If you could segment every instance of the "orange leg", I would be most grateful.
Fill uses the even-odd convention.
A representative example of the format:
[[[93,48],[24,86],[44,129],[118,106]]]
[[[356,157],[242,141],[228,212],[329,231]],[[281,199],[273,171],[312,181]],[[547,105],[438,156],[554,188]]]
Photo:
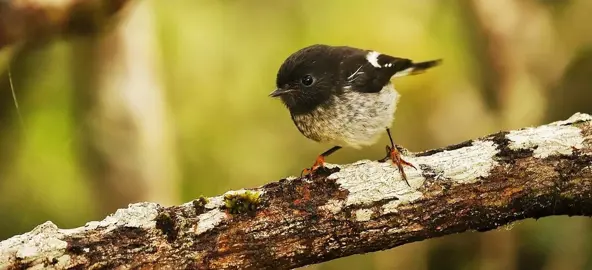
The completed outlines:
[[[324,152],[320,155],[317,158],[315,162],[311,168],[305,168],[301,173],[301,177],[304,176],[310,175],[312,177],[315,171],[323,166],[324,168],[325,158],[341,148],[340,146],[336,146]]]
[[[402,159],[400,153],[394,144],[390,132],[391,131],[387,128],[386,130],[390,140],[391,144],[391,146],[386,145],[386,148],[387,156],[382,160],[383,162],[389,159],[395,164],[400,172],[403,179],[407,184],[409,187],[410,185],[408,181],[407,182],[407,177],[405,172],[403,166],[409,166],[415,169],[417,168],[412,164]]]
[[[407,184],[409,187],[410,185],[408,181],[407,182],[407,177],[405,172],[403,166],[409,166],[415,169],[417,168],[412,164],[402,159],[400,153],[395,146],[394,148],[387,146],[387,151],[390,157],[390,158],[397,167],[400,172],[403,179]]]
[[[311,175],[319,168],[324,166],[325,161],[325,157],[321,155],[319,155],[311,168],[306,168],[302,170],[301,176],[306,175]]]

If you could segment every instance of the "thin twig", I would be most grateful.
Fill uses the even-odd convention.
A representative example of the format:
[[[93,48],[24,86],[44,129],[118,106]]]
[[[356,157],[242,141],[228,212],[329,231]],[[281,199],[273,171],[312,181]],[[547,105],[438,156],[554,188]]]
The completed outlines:
[[[24,129],[24,123],[23,118],[21,113],[19,104],[17,98],[14,88],[14,84],[13,84],[11,68],[10,61],[8,64],[8,77],[12,95],[13,99],[16,109],[21,127]]]

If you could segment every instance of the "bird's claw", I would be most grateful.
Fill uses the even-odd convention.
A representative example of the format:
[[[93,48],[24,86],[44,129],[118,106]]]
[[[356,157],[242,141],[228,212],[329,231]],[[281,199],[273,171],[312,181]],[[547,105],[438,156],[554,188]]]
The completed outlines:
[[[312,179],[316,171],[321,168],[324,167],[325,160],[323,156],[319,156],[311,168],[306,168],[301,171],[301,176],[300,174],[301,179],[303,177],[309,176]]]
[[[408,162],[403,159],[402,158],[397,146],[393,147],[387,145],[386,148],[386,157],[378,161],[380,162],[384,162],[390,159],[397,167],[400,172],[403,179],[407,184],[409,187],[410,185],[408,181],[407,182],[407,177],[405,172],[403,166],[409,166],[417,170],[417,169],[414,165],[409,162]]]
[[[310,167],[312,168],[304,168],[301,172],[300,176],[301,178],[307,176],[312,176],[314,172],[314,168]]]

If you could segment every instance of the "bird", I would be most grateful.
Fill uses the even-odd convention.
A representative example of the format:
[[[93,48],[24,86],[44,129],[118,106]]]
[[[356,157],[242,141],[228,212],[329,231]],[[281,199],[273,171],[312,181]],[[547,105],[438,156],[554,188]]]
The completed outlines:
[[[390,79],[404,76],[420,74],[431,68],[440,65],[442,59],[418,62],[405,58],[391,56],[374,50],[364,49],[348,46],[320,44],[313,44],[298,50],[287,57],[277,71],[275,90],[268,95],[274,98],[279,98],[289,111],[292,120],[299,131],[307,138],[320,143],[329,144],[333,147],[318,155],[312,167],[302,170],[307,175],[312,175],[320,168],[325,167],[325,158],[344,147],[356,149],[375,144],[386,131],[391,145],[386,146],[387,155],[382,161],[391,160],[397,167],[403,179],[409,185],[403,165],[415,168],[412,164],[403,159],[392,138],[390,131],[400,96]]]

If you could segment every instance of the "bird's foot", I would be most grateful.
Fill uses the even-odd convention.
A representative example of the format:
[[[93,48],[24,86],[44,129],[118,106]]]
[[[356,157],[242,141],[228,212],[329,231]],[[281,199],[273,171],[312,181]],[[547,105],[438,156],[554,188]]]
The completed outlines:
[[[315,162],[311,168],[307,168],[303,169],[301,173],[301,177],[309,176],[312,179],[315,174],[319,169],[324,168],[325,158],[325,157],[321,155],[322,156],[318,156]]]
[[[408,181],[407,182],[407,177],[405,172],[403,166],[409,166],[415,169],[417,169],[414,165],[402,159],[400,151],[398,146],[392,147],[387,145],[386,148],[386,157],[378,161],[380,162],[384,162],[390,159],[397,167],[400,172],[403,179],[407,184],[409,187],[410,185]],[[402,149],[406,152],[409,152],[404,149],[404,148],[400,148]]]

